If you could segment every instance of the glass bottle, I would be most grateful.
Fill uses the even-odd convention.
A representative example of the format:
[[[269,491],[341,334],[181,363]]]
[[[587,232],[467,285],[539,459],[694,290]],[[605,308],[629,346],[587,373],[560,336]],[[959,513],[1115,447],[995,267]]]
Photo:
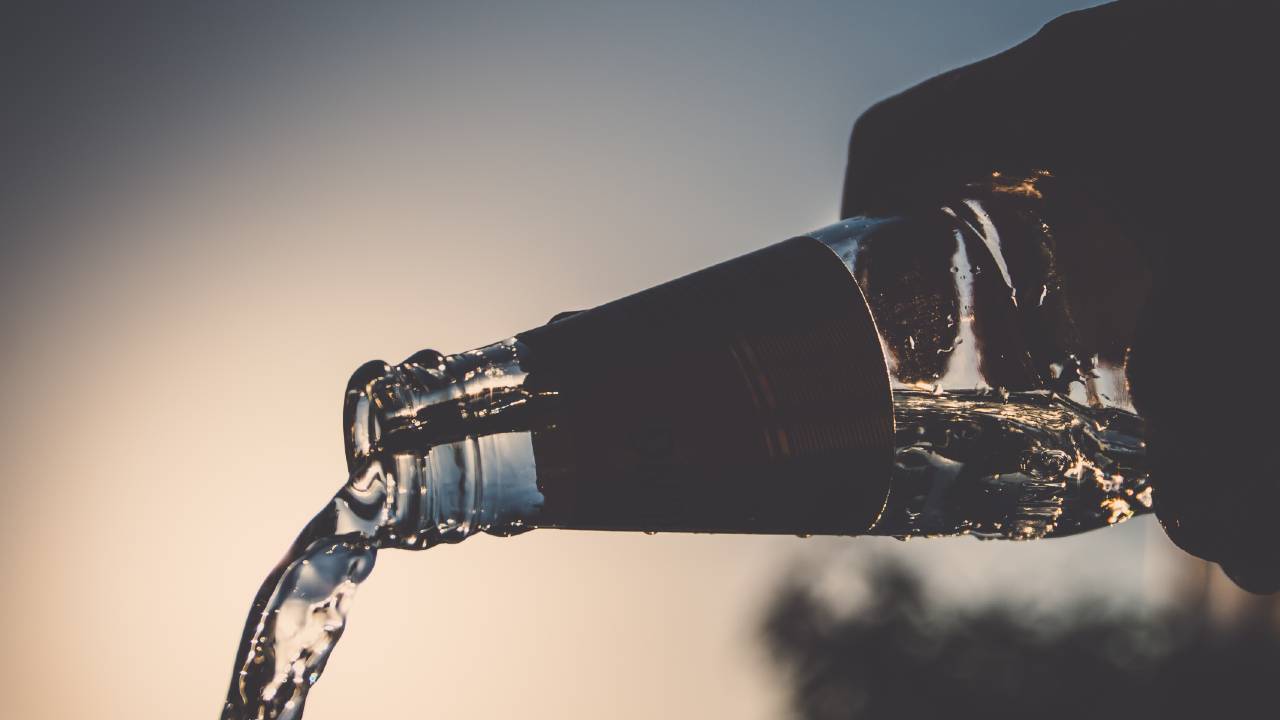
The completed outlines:
[[[372,361],[355,372],[346,391],[344,418],[349,469],[353,475],[381,474],[388,488],[383,531],[423,546],[460,540],[477,531],[506,535],[540,527],[569,529],[916,536],[957,534],[1022,539],[1068,534],[1109,525],[1151,508],[1140,419],[1129,402],[1123,364],[1149,278],[1142,258],[1083,201],[1058,190],[1047,172],[1011,179],[998,176],[942,209],[899,217],[850,219],[590,310],[560,314],[546,325],[478,349],[451,355],[423,350],[395,367]]]

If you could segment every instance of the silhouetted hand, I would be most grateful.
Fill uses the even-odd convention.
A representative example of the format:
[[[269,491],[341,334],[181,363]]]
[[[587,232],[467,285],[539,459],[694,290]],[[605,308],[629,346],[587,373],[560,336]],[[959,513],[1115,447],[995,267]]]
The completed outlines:
[[[1136,405],[1147,421],[1156,510],[1169,536],[1187,551],[1220,563],[1237,584],[1259,593],[1280,590],[1280,471],[1280,403],[1275,292],[1280,288],[1275,205],[1275,131],[1276,11],[1270,3],[1129,0],[1062,16],[1020,45],[992,58],[943,74],[873,107],[856,122],[852,139],[841,215],[884,214],[936,206],[964,184],[988,180],[993,172],[1016,174],[1044,168],[1105,213],[1138,248],[1151,270],[1151,293],[1114,312],[1141,314],[1125,368]]]

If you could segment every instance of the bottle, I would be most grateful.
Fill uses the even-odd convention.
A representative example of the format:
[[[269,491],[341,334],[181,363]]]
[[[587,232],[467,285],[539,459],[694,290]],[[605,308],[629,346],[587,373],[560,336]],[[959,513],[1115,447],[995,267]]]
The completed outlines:
[[[1137,315],[1150,282],[1142,257],[1066,192],[1050,192],[1052,177],[997,178],[939,209],[895,217],[850,219],[591,310],[559,314],[547,324],[481,348],[447,356],[428,349],[393,367],[375,360],[353,373],[343,403],[349,479],[309,523],[259,589],[246,622],[221,717],[296,719],[343,631],[354,591],[372,569],[380,548],[422,549],[482,532],[505,536],[536,528],[660,531],[918,536],[969,534],[984,538],[1033,539],[1105,527],[1151,508],[1141,421],[1128,399],[1124,369]]]
[[[1052,176],[1038,172],[1026,178],[995,178],[940,210],[890,218],[853,218],[590,310],[559,314],[547,324],[485,347],[448,356],[426,350],[393,367],[376,360],[355,371],[345,393],[344,420],[349,472],[385,472],[389,487],[386,531],[425,545],[458,541],[477,531],[506,536],[534,528],[658,531],[919,536],[956,534],[1023,539],[1061,535],[1106,526],[1151,508],[1140,419],[1133,411],[1124,382],[1124,359],[1150,278],[1139,256],[1065,192],[1044,201]]]

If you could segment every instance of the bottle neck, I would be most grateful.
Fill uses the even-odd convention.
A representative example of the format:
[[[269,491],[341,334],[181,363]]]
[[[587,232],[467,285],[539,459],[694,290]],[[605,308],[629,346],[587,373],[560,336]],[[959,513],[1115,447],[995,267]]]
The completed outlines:
[[[536,522],[542,505],[533,453],[533,430],[539,425],[536,416],[551,417],[544,407],[555,398],[528,388],[521,362],[522,344],[512,339],[448,357],[428,350],[416,354],[398,366],[370,362],[355,373],[349,383],[344,410],[349,471],[355,474],[375,462],[389,478],[387,520],[402,534],[427,538],[429,544],[459,541],[479,530],[508,535]]]

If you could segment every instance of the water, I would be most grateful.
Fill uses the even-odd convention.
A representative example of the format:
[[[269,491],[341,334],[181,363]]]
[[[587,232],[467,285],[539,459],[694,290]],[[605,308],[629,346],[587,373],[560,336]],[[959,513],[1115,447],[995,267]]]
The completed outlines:
[[[481,477],[489,479],[489,490],[509,508],[524,508],[524,497],[503,494],[504,466],[533,467],[526,433],[500,432],[456,439],[458,425],[447,418],[429,433],[418,432],[410,442],[403,439],[412,429],[386,433],[389,418],[375,410],[367,392],[369,375],[381,380],[389,370],[380,364],[358,370],[349,391],[347,413],[349,479],[299,534],[285,556],[263,582],[251,606],[239,646],[221,718],[225,720],[295,720],[301,717],[309,690],[323,673],[328,658],[343,633],[357,588],[372,572],[379,549],[424,549],[442,543],[455,543],[480,530],[508,536],[528,529],[519,517],[505,518],[481,512]],[[419,448],[408,453],[390,450],[397,442]],[[484,473],[479,469],[482,456],[491,464]]]
[[[892,485],[886,508],[870,533],[900,537],[970,534],[980,538],[1033,539],[1071,534],[1108,526],[1151,510],[1153,493],[1147,482],[1142,419],[1121,409],[1089,407],[1048,391],[1010,393],[982,390],[941,392],[894,390],[895,456]]]
[[[1143,461],[1142,420],[1122,410],[1089,408],[1049,392],[1014,393],[895,390],[894,401],[897,445],[892,488],[884,511],[869,533],[902,537],[970,534],[982,538],[1032,539],[1070,534],[1117,523],[1152,506]],[[379,548],[419,549],[464,538],[472,531],[433,511],[424,499],[440,478],[461,479],[474,438],[435,447],[426,457],[368,452],[363,465],[301,532],[285,557],[263,583],[249,613],[222,717],[226,720],[289,720],[301,717],[308,690],[317,681],[344,628],[357,587],[372,571]]]
[[[301,717],[308,690],[319,677],[335,644],[341,637],[356,589],[372,570],[378,548],[398,545],[388,510],[394,484],[376,461],[354,475],[306,526],[282,560],[263,583],[250,609],[222,716],[223,720],[272,719],[287,720]]]

